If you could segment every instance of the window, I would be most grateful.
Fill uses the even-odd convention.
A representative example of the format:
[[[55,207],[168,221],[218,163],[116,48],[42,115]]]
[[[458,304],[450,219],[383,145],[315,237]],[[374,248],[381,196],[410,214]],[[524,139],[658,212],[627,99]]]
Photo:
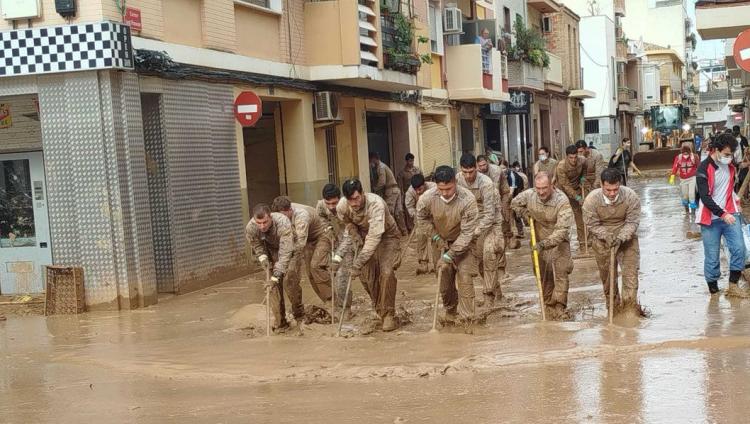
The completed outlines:
[[[437,5],[430,3],[429,8],[428,16],[430,31],[430,40],[431,52],[442,55],[444,53],[443,40],[443,33],[442,26],[443,22],[441,9]]]
[[[597,119],[595,120],[585,120],[584,125],[584,130],[585,134],[598,134],[599,132],[599,120]]]
[[[29,163],[28,159],[0,161],[0,200],[3,206],[0,210],[0,247],[4,248],[23,247],[31,247],[36,246],[35,227],[31,180]]]
[[[511,13],[509,8],[505,7],[503,7],[504,27],[504,31],[507,33],[511,33],[512,29],[511,24]]]
[[[547,33],[552,31],[552,21],[550,17],[543,17],[542,20],[542,30]]]
[[[281,13],[282,11],[282,0],[236,0],[237,5],[243,3],[249,6],[253,6],[261,8],[270,10],[274,12]]]

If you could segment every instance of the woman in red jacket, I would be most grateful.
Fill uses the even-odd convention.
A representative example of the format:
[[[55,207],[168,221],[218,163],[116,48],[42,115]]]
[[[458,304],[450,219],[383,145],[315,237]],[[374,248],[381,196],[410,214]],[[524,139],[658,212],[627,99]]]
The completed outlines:
[[[688,145],[683,145],[681,149],[681,153],[675,157],[669,180],[670,184],[674,184],[675,175],[679,175],[680,181],[680,186],[683,206],[687,212],[691,212],[697,208],[696,197],[696,172],[700,163],[700,157],[696,154],[692,152],[692,148]]]

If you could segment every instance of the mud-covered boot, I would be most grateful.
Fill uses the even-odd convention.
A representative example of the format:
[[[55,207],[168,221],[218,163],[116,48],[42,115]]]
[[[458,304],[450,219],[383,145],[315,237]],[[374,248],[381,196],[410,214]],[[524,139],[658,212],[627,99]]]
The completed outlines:
[[[719,292],[718,282],[714,281],[709,281],[711,282],[707,282],[708,289],[711,295],[716,294]]]
[[[444,326],[455,325],[458,320],[458,316],[455,309],[453,310],[446,310],[443,314],[443,315],[439,317],[439,321],[442,326]]]
[[[510,237],[505,239],[505,245],[510,249],[514,250],[520,248],[521,243],[520,243],[519,239],[518,239],[514,237]]]
[[[495,304],[496,297],[494,293],[484,293],[483,297],[483,301],[481,307],[488,309],[493,308]]]
[[[745,289],[739,287],[738,283],[729,283],[728,287],[725,293],[727,297],[750,298],[750,293]]]
[[[275,334],[283,334],[290,330],[292,328],[291,327],[288,321],[284,320],[280,325],[273,328],[272,331]]]
[[[418,263],[416,270],[416,275],[420,275],[429,273],[429,262],[420,260]]]
[[[393,314],[389,313],[384,318],[382,327],[383,331],[388,332],[393,331],[400,327],[397,319]]]

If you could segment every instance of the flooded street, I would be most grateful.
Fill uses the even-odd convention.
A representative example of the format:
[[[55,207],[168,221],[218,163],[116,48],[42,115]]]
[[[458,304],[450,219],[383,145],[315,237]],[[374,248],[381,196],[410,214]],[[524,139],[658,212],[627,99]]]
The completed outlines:
[[[575,313],[573,321],[541,323],[527,242],[507,255],[512,280],[502,286],[507,299],[471,336],[456,328],[430,334],[435,284],[433,276],[414,276],[414,258],[409,258],[399,271],[399,304],[413,322],[393,333],[360,334],[370,310],[359,281],[354,283],[357,318],[345,328],[346,337],[336,338],[334,325],[310,324],[298,332],[266,338],[260,319],[264,313],[261,276],[229,282],[200,292],[161,300],[156,306],[130,312],[89,313],[78,316],[11,316],[0,324],[0,421],[6,423],[53,422],[145,422],[216,423],[307,422],[506,422],[521,423],[580,422],[603,423],[642,422],[747,422],[750,404],[750,300],[729,299],[721,295],[709,297],[703,277],[702,242],[685,237],[691,227],[678,201],[678,190],[661,179],[634,182],[644,208],[639,231],[641,254],[639,300],[651,313],[650,319],[607,326],[604,301],[593,258],[576,259],[568,307]],[[305,301],[317,300],[305,280]],[[726,265],[720,287],[727,285]],[[479,280],[474,286],[481,295]]]

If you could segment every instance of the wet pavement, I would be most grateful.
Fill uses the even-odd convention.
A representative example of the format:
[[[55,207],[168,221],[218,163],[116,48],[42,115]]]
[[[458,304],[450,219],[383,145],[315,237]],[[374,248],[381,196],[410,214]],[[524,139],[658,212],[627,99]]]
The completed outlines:
[[[343,329],[346,337],[336,338],[333,325],[312,324],[282,336],[264,337],[262,286],[257,277],[233,281],[206,290],[174,298],[162,298],[157,306],[129,312],[89,313],[78,316],[12,316],[0,325],[0,423],[57,422],[220,422],[224,423],[303,422],[509,422],[516,423],[587,422],[595,423],[650,422],[748,422],[750,391],[750,301],[708,295],[702,276],[702,248],[699,240],[688,240],[685,233],[691,228],[678,201],[677,188],[657,179],[634,183],[642,199],[643,213],[639,233],[642,259],[639,298],[651,313],[651,318],[609,326],[593,259],[576,259],[569,302],[575,318],[566,322],[540,322],[527,245],[508,254],[512,280],[503,286],[507,299],[472,336],[453,328],[430,334],[435,277],[413,275],[414,260],[407,260],[399,273],[399,305],[413,322],[395,333],[362,335],[370,309],[359,284],[354,283],[357,317]],[[305,299],[314,303],[312,291],[305,281]],[[726,287],[726,274],[719,285]]]

